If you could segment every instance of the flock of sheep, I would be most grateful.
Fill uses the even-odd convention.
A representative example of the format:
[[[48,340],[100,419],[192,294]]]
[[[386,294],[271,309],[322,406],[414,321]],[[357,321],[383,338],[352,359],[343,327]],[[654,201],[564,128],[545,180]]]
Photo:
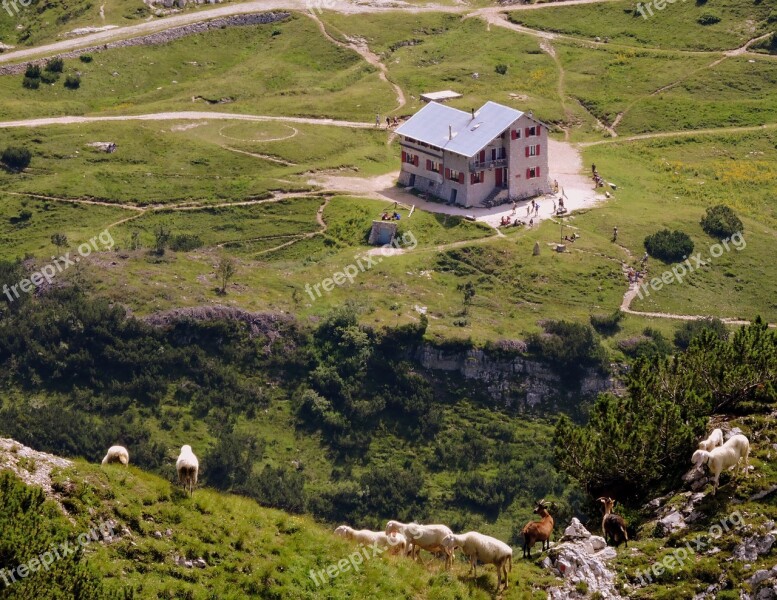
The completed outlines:
[[[452,565],[455,549],[461,549],[470,561],[470,572],[477,576],[477,563],[496,565],[498,580],[497,590],[509,585],[508,575],[512,568],[512,547],[493,537],[474,531],[456,535],[449,527],[440,524],[426,525],[389,520],[384,531],[356,530],[344,524],[336,528],[334,534],[361,544],[389,550],[393,553],[419,560],[421,550],[444,555],[446,569]],[[747,472],[750,447],[748,438],[739,433],[724,442],[723,430],[715,429],[707,438],[699,443],[699,449],[694,452],[691,462],[700,469],[706,464],[713,475],[713,495],[717,491],[720,473],[738,465],[744,457],[744,471]],[[523,557],[531,559],[531,550],[537,542],[542,542],[542,551],[549,549],[554,523],[545,500],[540,500],[533,511],[541,520],[528,522],[522,530],[524,540]],[[623,517],[612,512],[617,501],[608,497],[601,497],[597,499],[603,511],[602,530],[605,540],[616,544],[628,544],[627,526]],[[189,445],[183,445],[176,463],[179,483],[192,494],[198,478],[199,462]],[[102,461],[103,465],[111,463],[129,464],[129,453],[123,446],[112,446]]]
[[[192,494],[198,480],[199,462],[196,456],[189,445],[183,445],[176,462],[176,470],[178,475],[179,483]],[[129,465],[129,454],[126,448],[122,446],[112,446],[108,450],[101,464],[119,463],[125,466]]]
[[[335,534],[363,545],[389,549],[392,553],[411,557],[418,560],[421,549],[444,555],[446,570],[452,563],[455,549],[460,548],[470,561],[470,572],[477,576],[476,567],[478,563],[496,565],[498,581],[497,590],[509,585],[508,575],[512,568],[512,548],[500,540],[475,531],[457,535],[447,526],[438,524],[426,525],[415,523],[407,524],[392,520],[387,523],[385,531],[356,530],[346,525],[335,528]],[[699,443],[699,449],[692,455],[692,463],[700,468],[706,464],[714,477],[713,495],[717,489],[721,472],[737,466],[744,457],[744,470],[747,471],[750,445],[747,437],[741,434],[733,435],[725,444],[722,430],[715,429],[708,438]],[[545,501],[540,499],[533,512],[539,516],[541,520],[528,522],[522,530],[523,538],[523,557],[531,559],[531,550],[537,542],[542,542],[542,551],[549,549],[554,526],[554,520]],[[613,512],[616,503],[615,499],[606,496],[596,499],[602,510],[602,533],[607,543],[628,545],[627,523],[623,517]],[[551,505],[550,509],[555,510],[555,505]]]

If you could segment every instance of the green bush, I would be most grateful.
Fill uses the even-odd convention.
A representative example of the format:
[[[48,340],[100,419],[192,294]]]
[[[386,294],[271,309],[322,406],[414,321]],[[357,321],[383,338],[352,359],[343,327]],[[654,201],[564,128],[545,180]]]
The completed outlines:
[[[32,78],[40,78],[41,72],[40,66],[31,64],[28,64],[25,73],[25,77]]]
[[[77,89],[80,87],[81,81],[80,77],[77,75],[73,75],[71,74],[66,77],[64,84],[66,88],[71,89]]]
[[[51,59],[46,63],[45,67],[45,71],[56,73],[62,73],[64,66],[64,62],[62,58],[57,57]]]
[[[666,262],[677,262],[683,260],[693,252],[694,244],[687,234],[679,230],[672,231],[665,229],[646,237],[644,241],[644,246],[649,254]]]
[[[59,72],[45,71],[41,74],[40,81],[45,84],[52,84],[56,82],[59,78]]]
[[[620,328],[620,323],[624,316],[623,312],[618,309],[609,315],[590,315],[590,322],[592,326],[599,334],[608,336],[616,333]]]
[[[507,65],[503,64],[500,63],[495,66],[495,71],[497,74],[504,75],[507,73],[508,67]]]
[[[711,317],[703,319],[688,321],[682,324],[675,333],[674,342],[677,347],[684,350],[689,347],[693,339],[701,335],[703,331],[708,331],[721,340],[727,340],[729,336],[729,332],[725,325],[720,319]]]
[[[25,77],[22,83],[23,87],[27,89],[38,89],[40,85],[40,78],[35,78]]]
[[[179,235],[174,235],[170,238],[169,245],[170,249],[174,251],[190,251],[201,247],[204,245],[202,240],[197,235],[189,234],[177,234]]]
[[[29,166],[33,154],[27,149],[25,148],[9,146],[4,150],[0,156],[0,161],[9,168],[16,171],[22,171]]]
[[[707,208],[705,214],[700,223],[703,230],[711,236],[719,238],[728,238],[737,233],[743,232],[743,225],[741,221],[731,208],[725,205],[718,205]]]
[[[672,353],[672,348],[670,343],[660,331],[648,327],[643,330],[643,335],[636,337],[622,340],[618,343],[618,347],[623,353],[632,358],[657,358],[666,356]]]
[[[541,334],[533,334],[528,337],[527,342],[529,351],[536,354],[541,358],[561,368],[566,375],[579,376],[582,370],[588,367],[604,368],[606,363],[606,353],[596,336],[592,327],[578,323],[563,321],[548,321],[542,324],[545,332]]]
[[[697,22],[703,26],[715,24],[721,21],[721,18],[717,14],[711,13],[704,13],[698,17]]]
[[[90,54],[83,54],[79,56],[79,60],[84,63],[88,63],[92,62],[93,58]]]

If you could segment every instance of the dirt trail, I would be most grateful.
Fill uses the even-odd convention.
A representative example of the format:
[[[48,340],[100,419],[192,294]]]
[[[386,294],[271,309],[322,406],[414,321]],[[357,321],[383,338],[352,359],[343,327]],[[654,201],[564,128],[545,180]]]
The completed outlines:
[[[331,36],[326,29],[324,24],[315,13],[309,11],[308,16],[314,20],[318,26],[323,36],[332,43],[340,47],[349,49],[356,52],[367,62],[379,70],[379,78],[392,87],[396,95],[397,107],[391,112],[395,112],[403,108],[406,104],[406,99],[403,91],[400,86],[391,81],[388,76],[388,68],[381,62],[379,57],[370,50],[365,40],[361,39],[357,40],[349,40],[349,43],[344,43]]]
[[[135,120],[146,121],[191,120],[240,120],[260,122],[267,121],[319,125],[327,125],[356,128],[369,128],[374,127],[374,123],[347,121],[324,118],[313,118],[255,115],[236,113],[208,112],[202,111],[181,111],[146,114],[102,116],[72,116],[50,117],[12,121],[0,122],[0,129],[16,127],[33,127],[53,125],[62,125],[117,121],[131,121]]]
[[[637,141],[657,138],[678,137],[700,135],[707,135],[737,133],[743,133],[777,128],[777,123],[771,123],[767,124],[755,126],[713,128],[693,130],[682,130],[667,132],[661,132],[646,134],[642,134],[626,137],[621,137],[617,139],[610,139],[579,143],[578,146],[585,147],[623,142]]]

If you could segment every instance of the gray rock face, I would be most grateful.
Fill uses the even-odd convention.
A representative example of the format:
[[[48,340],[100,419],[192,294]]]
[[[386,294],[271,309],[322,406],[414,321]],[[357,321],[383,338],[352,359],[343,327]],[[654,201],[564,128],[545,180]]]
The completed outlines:
[[[759,556],[767,554],[771,549],[776,539],[775,533],[772,532],[765,535],[754,535],[743,540],[733,551],[732,556],[735,560],[746,562],[754,562]]]
[[[549,590],[548,595],[549,600],[567,600],[576,596],[575,586],[581,582],[586,582],[590,595],[598,591],[603,599],[613,600],[622,598],[615,589],[615,574],[607,568],[606,562],[618,555],[613,547],[607,547],[603,538],[592,535],[577,519],[573,519],[565,531],[561,541],[550,549],[547,556],[540,564],[564,580],[563,586]]]
[[[569,391],[563,396],[561,374],[544,363],[520,355],[507,358],[497,358],[478,348],[450,352],[427,344],[418,349],[415,358],[423,367],[431,370],[452,371],[459,372],[463,377],[483,382],[489,394],[510,404],[516,399],[528,409],[541,404],[551,404],[558,401],[577,400],[581,396],[594,396],[601,392],[613,390],[617,387],[614,378],[603,376],[594,371],[588,371],[579,384],[579,389]],[[522,342],[517,342],[520,351],[524,351],[526,345]]]
[[[656,525],[654,532],[654,537],[658,537],[660,538],[669,536],[673,532],[687,528],[685,520],[682,514],[677,511],[672,511],[666,516],[659,520]]]

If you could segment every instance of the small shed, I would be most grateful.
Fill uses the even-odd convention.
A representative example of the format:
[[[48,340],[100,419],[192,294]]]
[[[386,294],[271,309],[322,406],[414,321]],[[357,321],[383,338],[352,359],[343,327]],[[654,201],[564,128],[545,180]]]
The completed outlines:
[[[462,97],[462,94],[457,93],[451,90],[443,90],[445,91],[430,92],[421,94],[420,97],[422,101],[429,102],[444,102],[453,99]]]
[[[390,245],[393,241],[396,235],[398,223],[391,221],[374,220],[368,241],[369,245],[383,246]]]

